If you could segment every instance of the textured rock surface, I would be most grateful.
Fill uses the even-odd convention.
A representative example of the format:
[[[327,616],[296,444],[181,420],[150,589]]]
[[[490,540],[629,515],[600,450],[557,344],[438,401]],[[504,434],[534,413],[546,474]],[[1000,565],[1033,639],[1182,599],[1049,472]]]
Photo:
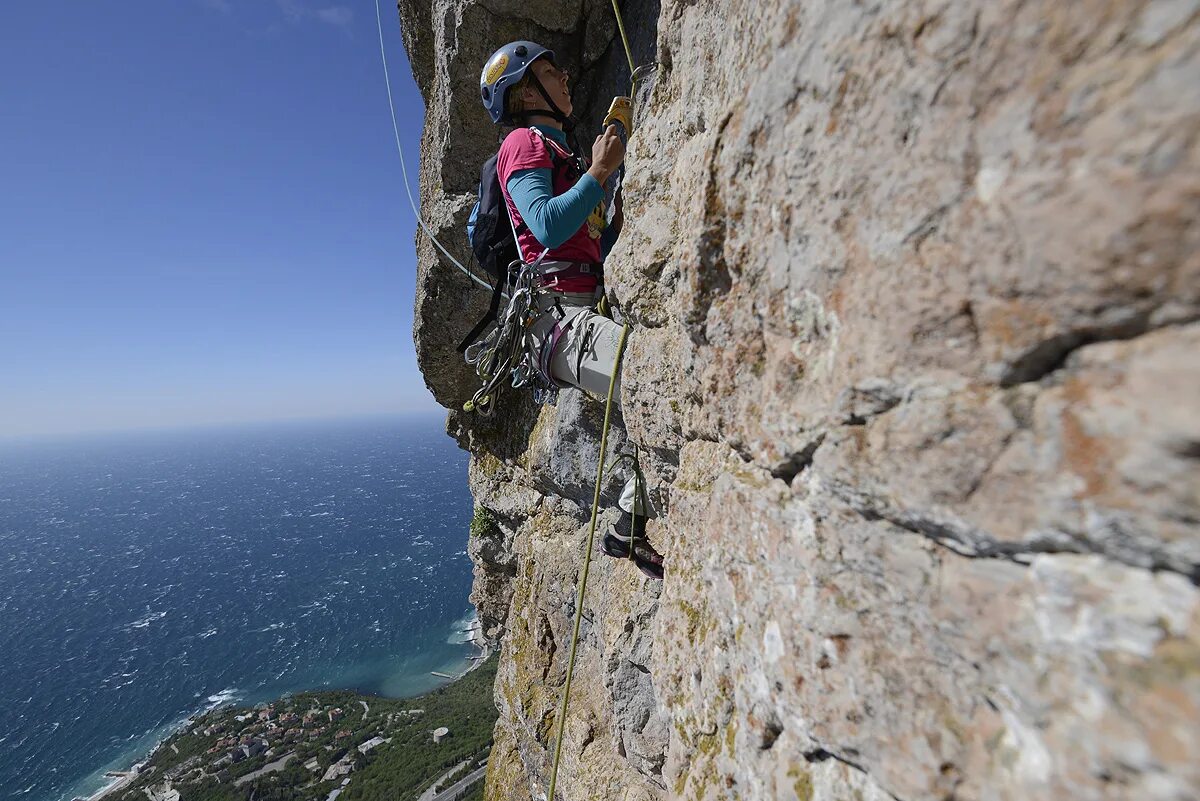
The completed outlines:
[[[593,563],[559,782],[562,799],[1186,799],[1200,797],[1200,149],[1200,2],[847,2],[627,0],[624,6],[638,62],[658,61],[656,79],[641,90],[627,186],[626,231],[609,261],[609,297],[634,322],[616,441],[640,443],[661,518],[649,527],[670,565],[661,586],[613,559]],[[478,575],[473,596],[503,656],[495,694],[501,711],[486,792],[490,800],[544,798],[587,526],[602,410],[596,401],[565,391],[557,408],[539,410],[518,397],[504,417],[486,421],[451,412],[449,430],[473,455],[470,481],[485,519],[470,544]],[[400,13],[415,75],[428,103],[420,187],[427,221],[459,257],[478,165],[497,141],[476,100],[478,68],[495,46],[518,37],[545,41],[578,78],[583,142],[627,76],[608,0],[401,0]],[[420,239],[416,338],[421,366],[436,398],[456,410],[474,386],[453,348],[487,300]]]

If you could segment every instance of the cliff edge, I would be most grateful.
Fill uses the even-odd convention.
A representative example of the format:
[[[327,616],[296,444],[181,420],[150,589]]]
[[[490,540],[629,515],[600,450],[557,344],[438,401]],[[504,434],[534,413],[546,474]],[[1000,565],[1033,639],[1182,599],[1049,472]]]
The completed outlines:
[[[559,780],[561,799],[1188,799],[1200,796],[1200,9],[1198,0],[803,3],[798,0],[624,0],[636,62],[659,65],[636,99],[636,129],[627,159],[626,228],[606,267],[610,300],[635,327],[626,359],[616,447],[638,443],[660,516],[648,529],[669,567],[661,585],[616,559],[593,562]],[[415,332],[420,365],[460,444],[472,452],[474,601],[502,656],[495,691],[500,713],[485,792],[488,800],[544,798],[596,467],[602,404],[571,390],[541,410],[515,392],[494,419],[457,412],[476,384],[454,348],[488,300],[420,236]],[[425,221],[461,260],[479,166],[499,142],[477,98],[480,66],[499,44],[529,38],[554,48],[573,76],[582,142],[591,143],[609,98],[627,91],[628,72],[609,0],[400,0],[399,11],[414,74],[428,104],[420,170]]]

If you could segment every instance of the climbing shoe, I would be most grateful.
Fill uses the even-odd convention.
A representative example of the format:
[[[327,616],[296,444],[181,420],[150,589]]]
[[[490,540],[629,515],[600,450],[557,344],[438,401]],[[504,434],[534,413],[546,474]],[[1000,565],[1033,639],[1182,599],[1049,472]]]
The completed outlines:
[[[652,579],[662,580],[664,575],[663,558],[644,538],[638,538],[633,541],[633,549],[632,560],[641,572]],[[610,557],[621,559],[630,559],[630,540],[622,538],[614,533],[610,532],[605,535],[601,545],[603,552]]]

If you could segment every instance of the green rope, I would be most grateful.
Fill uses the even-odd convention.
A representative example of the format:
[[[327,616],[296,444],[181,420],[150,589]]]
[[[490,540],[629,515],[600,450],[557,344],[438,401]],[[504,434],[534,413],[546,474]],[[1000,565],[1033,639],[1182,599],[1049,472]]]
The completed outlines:
[[[631,46],[624,26],[623,17],[620,11],[617,0],[612,0],[612,4],[618,27],[620,36],[623,44],[630,71],[631,82],[630,97],[636,97],[636,88],[638,79],[637,72],[632,54]]]
[[[635,71],[635,67],[630,45],[625,29],[622,16],[618,6],[617,0],[612,0],[612,3],[621,38],[623,43],[631,74]]]
[[[586,589],[593,549],[602,482],[605,470],[605,458],[614,391],[621,364],[628,327],[627,322],[622,328],[612,375],[610,379],[603,424],[596,482],[585,558],[576,601],[576,610],[563,695],[558,722],[558,734],[551,771],[547,801],[553,801],[565,730],[565,724]]]
[[[558,734],[555,747],[547,797],[547,801],[553,801],[561,755],[572,680],[587,583],[594,544],[594,539],[602,484],[605,471],[605,459],[615,385],[620,369],[628,328],[625,323],[619,338],[613,373],[610,379],[601,438],[597,474],[585,558],[576,601],[576,609],[563,694],[558,723]],[[631,96],[635,95],[637,79],[631,48],[617,0],[611,1],[631,73]],[[631,536],[629,557],[633,558],[633,540]],[[634,521],[636,524],[636,501],[635,497]],[[635,490],[641,489],[635,483]]]

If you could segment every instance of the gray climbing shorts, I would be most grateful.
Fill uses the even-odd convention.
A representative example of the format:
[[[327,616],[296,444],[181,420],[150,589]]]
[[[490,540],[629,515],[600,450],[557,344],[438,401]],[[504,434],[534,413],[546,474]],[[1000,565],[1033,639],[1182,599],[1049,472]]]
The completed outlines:
[[[542,314],[531,330],[542,356],[542,365],[548,366],[551,377],[561,386],[579,387],[602,398],[606,398],[616,362],[621,326],[593,310],[594,297],[588,294],[562,293],[546,290],[539,295],[538,303]],[[619,400],[620,378],[618,374],[614,392],[614,400]]]

